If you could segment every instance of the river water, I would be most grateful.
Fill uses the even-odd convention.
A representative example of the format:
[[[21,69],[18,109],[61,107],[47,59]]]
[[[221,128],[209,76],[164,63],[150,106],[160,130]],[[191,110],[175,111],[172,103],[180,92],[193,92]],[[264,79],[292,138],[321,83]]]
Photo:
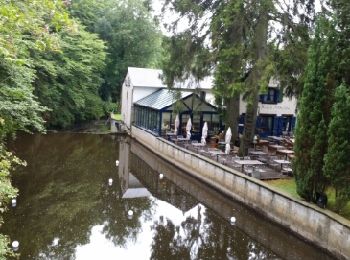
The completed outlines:
[[[20,135],[10,146],[19,157],[27,161],[28,166],[17,169],[13,177],[13,183],[19,190],[16,207],[9,210],[5,217],[5,222],[0,231],[20,243],[19,249],[20,259],[77,259],[81,260],[102,259],[226,259],[332,259],[328,254],[296,237],[282,228],[238,203],[229,199],[157,157],[144,147],[134,141],[122,136],[66,133],[50,134],[44,135]],[[232,216],[237,220],[233,225],[230,221]],[[115,164],[119,159],[119,167]]]

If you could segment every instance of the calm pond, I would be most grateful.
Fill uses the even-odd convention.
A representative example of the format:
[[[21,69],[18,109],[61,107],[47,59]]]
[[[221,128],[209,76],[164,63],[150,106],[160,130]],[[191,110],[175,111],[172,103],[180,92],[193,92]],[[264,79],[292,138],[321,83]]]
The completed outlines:
[[[332,259],[325,252],[308,244],[240,204],[229,199],[163,161],[137,142],[121,136],[89,134],[58,133],[45,135],[19,136],[10,146],[18,156],[27,161],[28,166],[17,169],[13,177],[13,185],[19,189],[16,207],[9,210],[5,217],[5,222],[0,231],[10,236],[11,240],[18,240],[20,244],[18,251],[23,259],[168,259]],[[232,216],[236,218],[235,224],[229,223]],[[116,166],[116,159],[121,163]]]

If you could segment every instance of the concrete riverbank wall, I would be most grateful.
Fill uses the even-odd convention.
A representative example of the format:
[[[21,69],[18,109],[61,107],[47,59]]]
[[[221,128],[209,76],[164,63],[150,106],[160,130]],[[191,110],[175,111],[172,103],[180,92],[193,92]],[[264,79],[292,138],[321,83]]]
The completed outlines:
[[[324,210],[312,204],[295,199],[269,186],[260,180],[254,179],[205,157],[182,148],[162,138],[157,137],[142,129],[132,127],[131,133],[134,138],[158,155],[179,168],[213,187],[236,200],[240,201],[276,222],[320,247],[324,248],[339,258],[350,259],[350,221],[343,218],[327,210]]]

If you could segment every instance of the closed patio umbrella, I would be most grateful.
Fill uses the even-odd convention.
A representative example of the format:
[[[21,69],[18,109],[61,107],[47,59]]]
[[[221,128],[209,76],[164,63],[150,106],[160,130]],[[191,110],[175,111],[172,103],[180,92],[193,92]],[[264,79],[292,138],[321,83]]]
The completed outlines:
[[[207,122],[205,122],[203,127],[202,129],[202,133],[201,142],[204,146],[206,144],[206,140],[208,132],[208,129]]]
[[[187,122],[186,129],[186,137],[189,141],[191,137],[191,130],[192,126],[191,119],[190,117]]]
[[[230,127],[229,127],[226,132],[225,137],[225,153],[228,154],[229,154],[230,150],[230,144],[232,136],[232,132]]]
[[[175,131],[174,131],[176,135],[178,134],[178,130],[180,122],[179,121],[179,116],[177,113],[175,120]]]

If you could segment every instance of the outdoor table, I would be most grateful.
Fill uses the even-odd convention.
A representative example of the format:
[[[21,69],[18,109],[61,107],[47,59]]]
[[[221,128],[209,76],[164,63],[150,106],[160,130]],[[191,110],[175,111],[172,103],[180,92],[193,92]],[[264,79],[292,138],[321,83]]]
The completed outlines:
[[[282,150],[280,149],[285,149],[285,147],[280,145],[269,145],[268,147],[269,149],[280,150],[278,149]]]
[[[264,140],[260,139],[256,144],[258,146],[262,146],[270,144],[269,143],[269,141],[268,140]]]
[[[264,165],[264,163],[258,160],[235,160],[234,162],[238,164],[242,165],[242,172],[244,172],[244,166],[247,165]]]
[[[285,159],[287,159],[287,156],[290,155],[294,154],[294,151],[293,150],[283,149],[282,150],[278,150],[277,149],[276,154],[280,154],[285,155]]]
[[[255,159],[260,156],[263,157],[268,155],[268,154],[262,151],[250,151],[249,154],[251,156],[255,158]]]
[[[181,138],[178,138],[174,139],[175,143],[177,144],[179,142],[189,142],[190,140],[190,139],[179,137]]]
[[[272,160],[275,162],[279,164],[281,164],[281,171],[283,166],[285,164],[291,164],[291,162],[287,160]]]
[[[173,137],[177,136],[177,134],[173,132],[167,132],[166,135],[168,140],[172,139],[170,138]]]
[[[218,162],[219,155],[224,155],[225,153],[220,150],[215,150],[213,151],[207,151],[212,155],[216,155],[217,159]]]
[[[204,147],[205,145],[206,144],[198,143],[192,143],[191,145],[195,147],[196,149],[197,147],[197,153],[200,147]]]
[[[249,154],[252,155],[258,156],[261,155],[266,155],[268,154],[262,151],[250,151]]]
[[[275,141],[279,143],[279,142],[283,140],[283,138],[282,137],[272,136],[268,136],[268,139],[272,140],[270,141]]]

